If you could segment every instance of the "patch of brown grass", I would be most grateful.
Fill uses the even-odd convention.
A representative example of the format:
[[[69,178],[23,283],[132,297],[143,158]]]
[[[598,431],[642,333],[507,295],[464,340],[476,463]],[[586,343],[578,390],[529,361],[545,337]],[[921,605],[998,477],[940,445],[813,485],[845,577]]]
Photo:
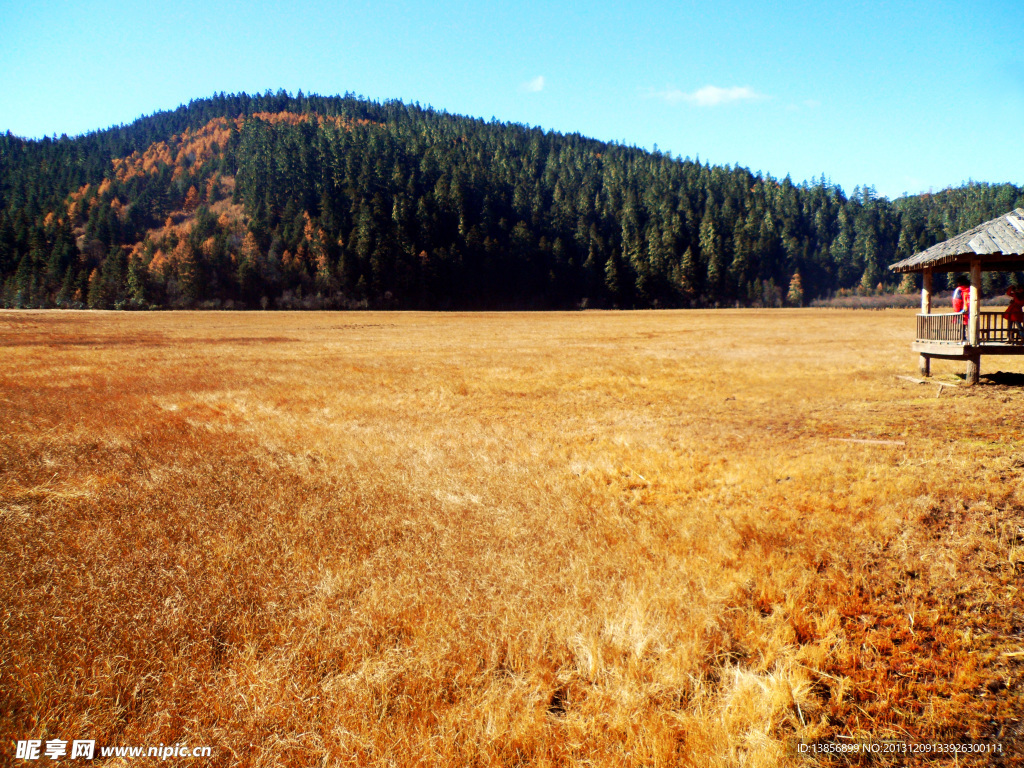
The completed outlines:
[[[1010,739],[1020,728],[1024,649],[1021,389],[997,384],[942,392],[894,378],[913,369],[911,312],[747,311],[516,314],[0,313],[0,603],[0,731],[7,750],[19,738],[91,738],[102,744],[212,744],[217,765],[777,765],[797,762],[786,750],[794,738]],[[848,443],[834,437],[902,441],[905,445]]]

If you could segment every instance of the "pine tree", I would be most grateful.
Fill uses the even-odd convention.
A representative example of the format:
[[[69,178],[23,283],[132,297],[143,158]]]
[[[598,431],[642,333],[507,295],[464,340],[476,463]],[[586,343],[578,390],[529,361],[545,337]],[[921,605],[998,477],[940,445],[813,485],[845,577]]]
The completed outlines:
[[[128,265],[127,286],[127,299],[129,307],[138,308],[143,308],[147,306],[147,279],[148,271],[139,256],[133,256],[130,260]]]
[[[127,264],[125,254],[122,248],[114,245],[110,250],[100,269],[100,303],[103,308],[123,308],[126,297],[126,271]]]
[[[856,270],[852,259],[853,247],[852,224],[844,208],[840,210],[838,217],[838,232],[832,243],[830,250],[839,287],[843,288],[850,287],[856,278]]]
[[[88,287],[87,304],[90,309],[100,309],[105,308],[104,304],[103,285],[99,267],[93,269],[88,278]]]
[[[741,293],[747,281],[751,266],[751,245],[746,233],[746,227],[742,218],[737,218],[733,234],[733,257],[729,269],[729,277],[732,284],[736,286]]]
[[[604,285],[607,292],[614,302],[618,300],[621,290],[620,270],[614,253],[608,257],[605,264],[604,271]]]
[[[874,259],[869,259],[865,265],[859,285],[859,289],[865,294],[870,294],[876,290],[876,285],[879,285],[879,276],[880,271],[878,266]]]
[[[12,305],[15,308],[28,308],[32,306],[33,270],[30,255],[26,253],[19,261],[18,267],[14,277],[14,295]]]
[[[676,281],[684,295],[691,298],[697,294],[699,290],[699,263],[696,255],[691,247],[687,247],[680,262],[678,276]]]
[[[904,273],[898,288],[898,293],[908,295],[915,293],[917,289],[916,279],[913,273]]]
[[[880,282],[881,272],[879,262],[880,246],[876,229],[873,222],[866,222],[854,241],[854,260],[861,264],[863,269],[860,286],[864,293],[870,293],[876,290],[876,285]]]
[[[722,290],[725,271],[724,256],[721,241],[718,235],[709,207],[706,211],[701,223],[699,233],[699,242],[702,259],[707,266],[707,276],[706,289],[712,298],[717,297]]]
[[[65,271],[60,287],[56,296],[55,301],[58,307],[68,307],[71,303],[75,288],[76,278],[73,265],[69,265]]]

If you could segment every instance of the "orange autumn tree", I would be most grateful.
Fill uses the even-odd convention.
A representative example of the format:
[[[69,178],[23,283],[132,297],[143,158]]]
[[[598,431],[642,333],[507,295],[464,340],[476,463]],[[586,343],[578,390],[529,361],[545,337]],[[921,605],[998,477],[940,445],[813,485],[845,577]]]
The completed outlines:
[[[172,254],[171,262],[177,277],[176,283],[179,302],[187,306],[192,306],[202,298],[202,280],[203,270],[196,253],[186,237],[179,241]]]
[[[804,296],[801,278],[799,271],[795,271],[790,281],[787,294],[787,301],[791,306],[802,307]]]
[[[199,194],[195,186],[191,185],[188,190],[183,205],[183,209],[188,213],[194,212],[198,206],[199,202]]]
[[[320,226],[311,219],[307,210],[303,215],[305,220],[304,231],[304,242],[308,249],[308,257],[315,271],[314,281],[318,292],[328,294],[337,289],[337,283],[331,270],[326,248],[326,236]]]
[[[247,231],[243,239],[240,252],[237,258],[236,278],[242,295],[245,299],[250,300],[254,298],[259,289],[260,273],[259,264],[261,257],[259,246],[255,236],[251,231]]]

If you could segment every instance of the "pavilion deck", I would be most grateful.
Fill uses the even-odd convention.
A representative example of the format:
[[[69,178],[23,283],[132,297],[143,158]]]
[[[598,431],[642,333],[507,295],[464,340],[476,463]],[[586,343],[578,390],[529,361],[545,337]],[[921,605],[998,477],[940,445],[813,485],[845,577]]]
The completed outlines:
[[[1024,346],[999,312],[984,312],[981,307],[982,271],[1011,272],[1024,270],[1024,208],[1018,208],[998,218],[988,221],[890,266],[895,273],[922,273],[921,313],[917,318],[917,333],[911,349],[919,353],[919,369],[924,376],[930,375],[930,361],[932,357],[962,359],[966,361],[965,381],[969,384],[978,384],[982,355],[1024,355]],[[959,286],[969,285],[968,315],[954,313],[936,314],[932,312],[933,277],[935,273],[960,273],[969,270],[969,281],[957,280]]]
[[[916,338],[912,346],[913,351],[937,357],[968,359],[974,351],[987,355],[1024,355],[1024,339],[1012,332],[1002,312],[980,311],[978,315],[978,345],[972,348],[965,340],[964,314],[960,313],[917,314]]]

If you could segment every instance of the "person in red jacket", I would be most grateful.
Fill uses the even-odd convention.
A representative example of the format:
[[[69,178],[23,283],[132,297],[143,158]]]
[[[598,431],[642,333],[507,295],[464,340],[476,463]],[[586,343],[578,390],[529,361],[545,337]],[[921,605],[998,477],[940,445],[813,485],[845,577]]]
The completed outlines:
[[[1016,286],[1010,286],[1005,293],[1010,297],[1010,302],[1003,314],[1007,321],[1008,329],[1008,339],[1011,344],[1019,344],[1024,343],[1024,288]]]
[[[963,338],[966,343],[968,337],[968,330],[970,303],[970,281],[963,277],[959,277],[956,282],[957,285],[952,296],[952,304],[954,311],[963,314]]]

